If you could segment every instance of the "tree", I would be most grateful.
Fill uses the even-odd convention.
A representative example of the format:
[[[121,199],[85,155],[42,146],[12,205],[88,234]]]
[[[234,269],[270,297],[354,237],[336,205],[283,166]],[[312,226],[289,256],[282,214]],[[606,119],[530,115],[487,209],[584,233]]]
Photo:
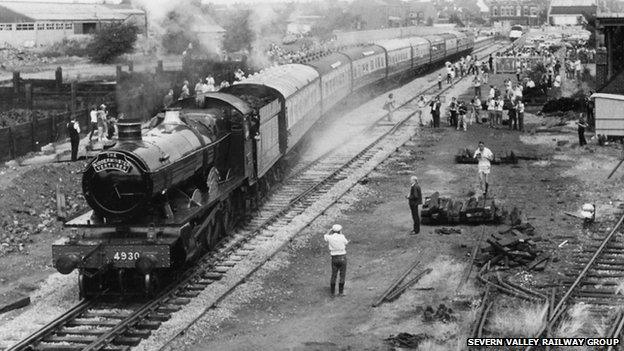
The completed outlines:
[[[255,38],[254,32],[251,30],[250,23],[251,10],[245,10],[237,13],[225,27],[226,31],[223,40],[223,48],[228,52],[235,52],[244,49],[251,51],[253,42]]]
[[[88,55],[93,62],[102,63],[110,63],[118,57],[123,54],[132,52],[138,36],[139,29],[136,25],[127,23],[111,23],[102,27],[100,31],[96,32],[92,40],[87,46],[87,51]]]
[[[321,39],[327,39],[332,36],[334,30],[348,30],[353,28],[356,21],[355,16],[347,12],[342,11],[340,8],[330,8],[320,15],[323,17],[311,27],[311,34]]]

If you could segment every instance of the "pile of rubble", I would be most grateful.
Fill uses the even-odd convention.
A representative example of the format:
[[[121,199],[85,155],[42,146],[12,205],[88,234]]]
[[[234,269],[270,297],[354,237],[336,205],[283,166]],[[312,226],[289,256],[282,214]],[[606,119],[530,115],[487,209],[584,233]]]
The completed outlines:
[[[76,184],[80,184],[81,172],[84,167],[85,162],[76,162],[74,163],[54,164],[34,168],[23,173],[14,179],[11,186],[0,189],[0,208],[4,209],[0,213],[0,256],[10,252],[22,251],[26,249],[28,244],[34,241],[36,235],[46,234],[50,235],[59,233],[64,229],[57,215],[56,194],[57,190],[65,195],[68,211],[67,215],[72,216],[84,212],[88,208],[80,189]],[[7,172],[7,168],[0,168],[0,177]]]
[[[460,149],[456,155],[455,158],[456,163],[463,164],[477,164],[478,160],[474,156],[474,151],[467,149]],[[501,157],[495,156],[491,163],[494,164],[518,164],[518,158],[515,153],[512,151],[505,154],[506,155]]]
[[[53,116],[54,115],[58,116],[66,113],[58,111],[40,110],[14,109],[7,110],[0,111],[0,128],[10,127],[18,124],[30,122],[34,119],[41,119]]]
[[[492,234],[485,240],[489,245],[474,261],[481,266],[487,264],[491,267],[500,266],[507,268],[522,267],[528,271],[534,270],[539,271],[544,269],[549,258],[548,254],[541,251],[535,243],[542,239],[535,235],[535,228],[529,223],[524,223],[520,224],[516,224]]]
[[[468,224],[491,223],[501,223],[507,216],[507,212],[494,201],[474,196],[464,201],[444,197],[440,197],[439,193],[435,192],[430,196],[426,198],[422,208],[421,217],[423,224],[455,224],[464,223]]]
[[[19,49],[9,46],[4,47],[0,46],[0,70],[5,70],[9,71],[21,66],[32,66],[44,63],[55,63],[56,59],[41,56],[33,52]]]

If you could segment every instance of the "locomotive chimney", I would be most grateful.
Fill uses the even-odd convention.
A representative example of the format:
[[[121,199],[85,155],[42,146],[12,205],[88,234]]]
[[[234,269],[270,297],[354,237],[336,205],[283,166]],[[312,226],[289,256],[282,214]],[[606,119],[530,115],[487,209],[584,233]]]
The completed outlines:
[[[142,141],[141,130],[141,122],[122,122],[117,124],[118,128],[118,141]]]
[[[181,109],[179,108],[170,108],[165,110],[165,115],[164,119],[163,124],[183,124],[183,123],[180,118],[180,113]]]

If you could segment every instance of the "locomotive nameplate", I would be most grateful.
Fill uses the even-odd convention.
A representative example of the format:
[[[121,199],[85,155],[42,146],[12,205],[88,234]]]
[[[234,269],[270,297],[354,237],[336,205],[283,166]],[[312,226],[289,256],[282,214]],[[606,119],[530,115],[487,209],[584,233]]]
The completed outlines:
[[[112,170],[120,171],[126,173],[127,173],[131,170],[132,166],[126,159],[126,158],[123,154],[115,153],[104,153],[98,157],[98,160],[94,162],[92,166],[95,171],[99,173],[103,171]]]

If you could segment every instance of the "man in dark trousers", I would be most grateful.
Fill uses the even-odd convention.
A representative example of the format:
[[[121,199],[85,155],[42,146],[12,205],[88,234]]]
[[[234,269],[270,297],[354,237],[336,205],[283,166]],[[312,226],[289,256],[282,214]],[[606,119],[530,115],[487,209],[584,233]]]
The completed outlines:
[[[420,226],[419,207],[422,203],[422,198],[421,189],[418,183],[418,180],[416,176],[412,176],[411,179],[412,185],[411,183],[410,193],[408,197],[409,203],[413,221],[413,230],[412,234],[418,234],[420,230]]]
[[[490,54],[488,59],[489,69],[490,72],[493,72],[493,62],[494,60],[492,54]]]
[[[79,135],[80,131],[80,127],[78,122],[76,121],[75,117],[71,117],[73,118],[67,123],[67,131],[70,139],[71,147],[71,160],[76,162],[77,156],[80,138]]]
[[[582,114],[581,112],[579,120],[577,123],[578,128],[579,146],[583,146],[587,144],[587,142],[584,135],[585,131],[588,126],[583,116],[583,112]]]
[[[342,225],[336,224],[332,226],[329,232],[324,235],[324,240],[328,242],[328,246],[332,260],[331,259],[332,267],[332,273],[330,283],[330,289],[332,298],[335,294],[336,280],[339,271],[340,272],[339,289],[339,296],[345,296],[344,291],[346,270],[347,266],[346,251],[346,245],[348,241],[342,233]]]
[[[433,122],[433,127],[436,128],[440,127],[440,112],[441,104],[439,96],[438,97],[437,97],[430,103],[431,111]]]

